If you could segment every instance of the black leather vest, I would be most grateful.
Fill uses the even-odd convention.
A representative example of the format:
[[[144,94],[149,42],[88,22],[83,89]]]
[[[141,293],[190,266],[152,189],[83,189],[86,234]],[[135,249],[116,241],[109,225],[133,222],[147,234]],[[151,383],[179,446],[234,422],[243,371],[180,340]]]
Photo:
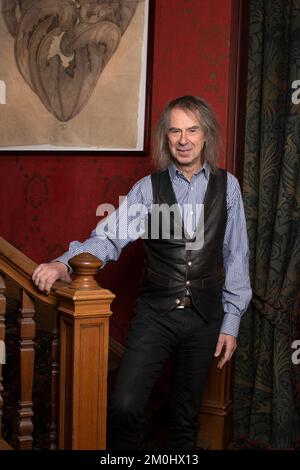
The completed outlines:
[[[149,216],[147,234],[144,238],[145,258],[144,273],[140,289],[140,297],[145,301],[151,304],[154,309],[161,313],[165,313],[175,307],[179,298],[183,297],[188,289],[194,307],[207,322],[212,318],[219,318],[223,315],[222,298],[223,274],[223,245],[227,216],[226,198],[227,182],[227,171],[219,169],[218,173],[210,175],[204,201],[204,242],[202,247],[197,242],[198,237],[191,239],[185,234],[181,218],[167,211],[170,219],[169,237],[162,228],[162,220],[160,218],[158,235],[153,227],[155,208],[165,205],[165,209],[177,204],[176,197],[173,189],[168,170],[151,174],[154,208]],[[178,222],[181,226],[178,231]],[[198,234],[200,228],[198,223]]]

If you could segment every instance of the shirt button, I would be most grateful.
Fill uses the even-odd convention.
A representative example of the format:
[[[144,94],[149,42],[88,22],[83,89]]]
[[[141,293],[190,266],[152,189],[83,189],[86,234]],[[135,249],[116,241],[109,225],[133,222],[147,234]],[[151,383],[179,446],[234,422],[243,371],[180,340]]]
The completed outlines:
[[[190,211],[190,215],[193,215],[195,213],[192,211]]]
[[[193,188],[195,187],[191,186],[191,190],[195,189]]]
[[[180,303],[180,299],[178,298],[177,297],[176,301],[175,301],[178,306]]]
[[[189,284],[190,286],[190,281],[188,279],[186,282],[187,287]]]
[[[192,266],[192,261],[189,261],[188,264],[188,266]]]

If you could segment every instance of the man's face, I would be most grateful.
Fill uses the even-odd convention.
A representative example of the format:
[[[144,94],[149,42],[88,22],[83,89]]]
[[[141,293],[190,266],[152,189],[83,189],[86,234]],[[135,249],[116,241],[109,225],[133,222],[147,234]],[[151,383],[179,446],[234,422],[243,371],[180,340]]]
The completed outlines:
[[[168,133],[168,138],[169,148],[174,160],[178,163],[180,167],[185,166],[199,166],[201,169],[201,152],[205,141],[205,137],[200,125],[199,120],[193,112],[186,112],[179,108],[173,108],[170,114]]]

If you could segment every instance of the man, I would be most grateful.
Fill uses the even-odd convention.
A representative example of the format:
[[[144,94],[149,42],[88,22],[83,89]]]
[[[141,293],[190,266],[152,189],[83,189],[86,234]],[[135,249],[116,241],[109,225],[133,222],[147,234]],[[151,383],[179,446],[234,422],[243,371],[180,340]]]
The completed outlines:
[[[117,259],[123,247],[143,233],[145,249],[145,268],[128,338],[128,347],[123,357],[109,411],[108,448],[136,448],[139,444],[141,418],[150,393],[162,370],[164,364],[172,353],[175,358],[173,384],[170,408],[169,448],[195,449],[198,426],[198,418],[204,386],[213,355],[219,357],[219,369],[230,360],[235,349],[241,315],[246,309],[251,297],[248,269],[248,245],[243,205],[238,182],[234,176],[216,166],[220,140],[219,126],[209,105],[200,97],[184,96],[169,102],[158,125],[154,160],[161,170],[137,182],[117,211],[100,224],[85,243],[72,242],[68,252],[54,262],[40,265],[33,274],[33,281],[42,291],[49,291],[56,279],[69,279],[67,263],[72,256],[85,251],[92,253],[106,262]],[[124,218],[124,210],[135,205],[142,207],[139,214],[140,232],[127,230],[127,237],[113,237],[124,222],[130,222],[130,217]],[[165,217],[155,217],[158,208],[171,208],[163,213]],[[168,217],[167,231],[163,225]],[[204,203],[204,210],[197,209]]]

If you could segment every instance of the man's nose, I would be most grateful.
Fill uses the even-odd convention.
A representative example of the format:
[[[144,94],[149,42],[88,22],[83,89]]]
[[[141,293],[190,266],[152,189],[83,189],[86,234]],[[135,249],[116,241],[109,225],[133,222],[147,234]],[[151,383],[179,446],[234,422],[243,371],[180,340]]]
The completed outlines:
[[[187,142],[187,135],[185,130],[184,130],[180,132],[182,133],[181,134],[180,137],[179,142],[181,145],[185,145]]]

